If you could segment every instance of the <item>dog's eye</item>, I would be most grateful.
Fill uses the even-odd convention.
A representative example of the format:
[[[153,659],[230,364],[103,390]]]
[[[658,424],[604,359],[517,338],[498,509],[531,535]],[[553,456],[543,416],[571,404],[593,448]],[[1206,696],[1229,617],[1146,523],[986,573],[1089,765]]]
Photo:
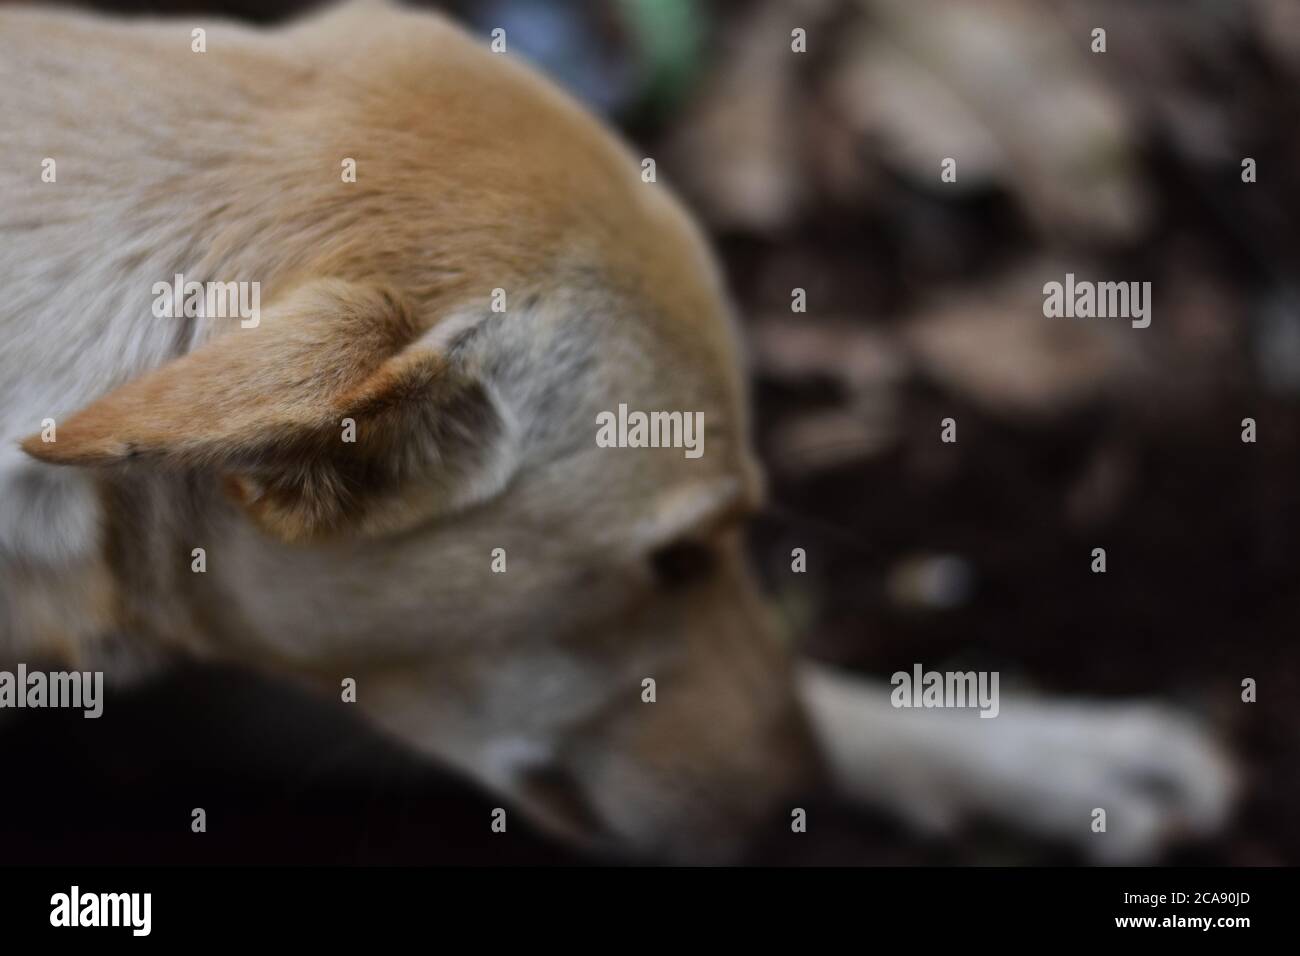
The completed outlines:
[[[695,541],[679,541],[661,548],[651,553],[649,560],[658,583],[665,588],[680,588],[700,580],[708,575],[713,569],[715,557],[713,551],[705,544]]]

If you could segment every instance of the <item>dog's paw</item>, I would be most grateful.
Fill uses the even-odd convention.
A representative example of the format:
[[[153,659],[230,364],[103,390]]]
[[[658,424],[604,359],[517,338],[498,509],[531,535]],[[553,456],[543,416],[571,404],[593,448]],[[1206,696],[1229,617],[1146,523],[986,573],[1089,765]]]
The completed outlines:
[[[1150,862],[1172,841],[1212,834],[1225,822],[1237,788],[1235,768],[1208,732],[1192,718],[1170,709],[1152,705],[1022,704],[1004,709],[997,719],[965,724],[962,735],[970,734],[967,765],[974,808],[1035,836],[1070,843],[1095,862],[1112,864]]]
[[[986,718],[973,710],[897,708],[888,688],[810,664],[800,671],[800,689],[834,780],[845,795],[892,812],[923,832],[948,836],[968,821],[991,820],[1039,839],[1069,844],[1097,863],[1149,862],[1176,839],[1211,835],[1225,822],[1238,787],[1235,769],[1210,732],[1193,718],[1161,705],[1109,704],[1004,697],[996,717]]]

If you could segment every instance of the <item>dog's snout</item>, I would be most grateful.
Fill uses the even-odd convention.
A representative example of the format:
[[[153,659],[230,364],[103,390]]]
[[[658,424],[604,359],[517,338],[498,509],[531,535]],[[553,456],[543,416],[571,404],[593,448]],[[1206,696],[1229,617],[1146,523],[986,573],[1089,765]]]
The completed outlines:
[[[710,864],[736,862],[772,827],[788,824],[798,796],[822,789],[825,772],[811,732],[792,695],[771,699],[749,699],[751,706],[740,706],[741,698],[725,686],[709,687],[682,688],[682,696],[674,701],[672,688],[657,701],[603,717],[596,734],[570,751],[570,773],[565,781],[583,793],[576,803],[585,815],[586,843],[605,840],[657,861]]]

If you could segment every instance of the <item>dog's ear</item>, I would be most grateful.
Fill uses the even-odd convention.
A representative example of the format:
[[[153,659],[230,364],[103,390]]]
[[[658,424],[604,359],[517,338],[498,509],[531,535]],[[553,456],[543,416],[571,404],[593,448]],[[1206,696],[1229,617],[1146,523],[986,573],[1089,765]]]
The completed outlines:
[[[509,417],[472,364],[423,336],[399,297],[378,287],[321,279],[268,306],[256,328],[233,328],[201,348],[105,396],[56,425],[53,442],[34,434],[23,442],[24,451],[45,462],[86,466],[153,463],[163,467],[212,470],[224,476],[228,488],[262,527],[288,540],[346,531],[378,534],[491,497],[508,481],[515,465]]]

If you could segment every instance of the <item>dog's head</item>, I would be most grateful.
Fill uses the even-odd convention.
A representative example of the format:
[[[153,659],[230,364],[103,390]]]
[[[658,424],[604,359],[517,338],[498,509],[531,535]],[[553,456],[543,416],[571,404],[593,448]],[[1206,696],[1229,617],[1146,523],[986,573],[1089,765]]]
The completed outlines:
[[[675,857],[707,858],[721,853],[811,768],[811,749],[793,697],[786,656],[774,644],[741,554],[740,527],[762,494],[747,435],[744,388],[731,321],[708,251],[688,218],[597,126],[523,70],[499,65],[440,26],[432,61],[414,82],[410,56],[387,81],[405,93],[378,112],[332,114],[330,129],[351,125],[392,145],[367,166],[346,237],[333,236],[311,268],[281,275],[256,328],[222,328],[201,348],[105,396],[58,425],[56,442],[28,439],[25,449],[45,462],[94,468],[111,483],[155,482],[179,496],[162,549],[130,560],[166,564],[208,652],[356,686],[357,706],[414,747],[464,769],[558,830]],[[410,102],[429,83],[451,110],[424,126]],[[316,201],[326,219],[347,196],[337,185]],[[190,573],[193,548],[205,549],[205,572]],[[310,213],[296,206],[285,218],[307,222]],[[134,621],[145,632],[169,625]]]

